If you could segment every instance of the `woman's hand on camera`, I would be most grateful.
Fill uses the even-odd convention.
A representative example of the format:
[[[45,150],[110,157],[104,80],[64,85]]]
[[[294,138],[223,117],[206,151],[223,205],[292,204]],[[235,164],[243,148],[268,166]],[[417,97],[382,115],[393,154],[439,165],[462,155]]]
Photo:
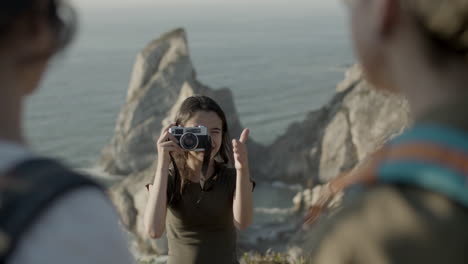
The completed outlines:
[[[234,157],[235,167],[237,170],[241,170],[248,169],[248,153],[246,144],[250,131],[250,130],[246,128],[242,132],[239,140],[235,139],[234,138],[232,142],[233,146],[233,151]]]
[[[170,154],[175,153],[181,153],[183,152],[182,148],[178,145],[178,141],[169,131],[170,128],[176,124],[172,123],[162,129],[161,134],[158,140],[157,141],[157,147],[159,163],[164,166],[164,165],[168,166],[171,163]]]

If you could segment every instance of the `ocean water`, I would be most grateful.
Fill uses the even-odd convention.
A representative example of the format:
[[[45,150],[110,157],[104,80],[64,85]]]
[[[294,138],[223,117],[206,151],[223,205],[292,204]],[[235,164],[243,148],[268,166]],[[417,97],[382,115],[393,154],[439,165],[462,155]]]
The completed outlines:
[[[124,102],[136,54],[148,43],[162,34],[181,26],[187,30],[192,60],[200,81],[213,88],[229,87],[233,92],[242,123],[251,129],[253,139],[266,144],[270,143],[292,123],[303,120],[308,112],[322,106],[334,93],[336,84],[343,79],[345,68],[354,62],[351,50],[344,10],[337,8],[323,9],[297,5],[292,4],[286,8],[261,6],[231,8],[206,6],[80,10],[80,33],[72,46],[52,63],[47,76],[37,94],[28,99],[25,125],[30,142],[37,153],[59,158],[74,167],[96,172],[94,166],[102,149],[112,138],[117,117]],[[287,222],[294,195],[300,189],[278,183],[258,184],[254,194],[255,206],[255,217],[252,234],[269,232],[268,224]]]
[[[303,119],[308,112],[321,106],[333,95],[336,84],[342,79],[345,68],[354,62],[351,50],[344,11],[339,8],[321,9],[291,5],[287,8],[249,7],[228,8],[213,6],[194,6],[188,7],[101,9],[80,10],[80,32],[74,44],[63,54],[54,61],[38,93],[29,99],[25,115],[27,135],[34,149],[41,154],[57,157],[77,168],[88,168],[94,165],[102,148],[109,142],[113,134],[117,116],[124,102],[135,57],[145,45],[165,32],[182,26],[187,30],[192,60],[200,81],[213,88],[229,87],[233,92],[238,112],[244,125],[252,130],[252,136],[255,140],[267,144],[283,133],[289,124]]]

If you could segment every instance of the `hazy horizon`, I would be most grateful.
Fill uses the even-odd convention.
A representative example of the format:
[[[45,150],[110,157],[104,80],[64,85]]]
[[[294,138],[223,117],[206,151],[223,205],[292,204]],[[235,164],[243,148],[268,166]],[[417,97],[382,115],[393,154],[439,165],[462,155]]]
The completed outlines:
[[[225,6],[234,7],[243,7],[247,8],[252,7],[258,7],[269,8],[273,7],[288,8],[303,8],[326,9],[336,9],[340,7],[340,0],[291,0],[287,2],[280,0],[226,0],[222,1],[218,0],[196,0],[98,0],[100,1],[92,0],[82,0],[76,1],[71,1],[77,8],[88,9],[95,9],[110,8],[114,9],[121,8],[144,7],[167,7],[188,6],[192,7],[197,6],[205,6],[209,5],[212,7],[221,7]]]

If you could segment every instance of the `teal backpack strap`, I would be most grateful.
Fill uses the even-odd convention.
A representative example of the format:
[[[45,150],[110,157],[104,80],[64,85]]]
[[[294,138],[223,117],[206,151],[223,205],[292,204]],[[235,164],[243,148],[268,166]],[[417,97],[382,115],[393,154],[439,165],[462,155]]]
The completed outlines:
[[[380,183],[401,184],[406,184],[415,186],[441,193],[460,203],[468,208],[468,134],[463,133],[455,129],[436,125],[424,125],[415,127],[394,140],[387,147],[387,151],[385,159],[380,163],[377,169],[376,174]]]
[[[24,234],[39,220],[41,216],[54,202],[70,192],[80,188],[91,187],[101,190],[100,186],[90,179],[68,169],[59,163],[55,161],[47,159],[35,159],[24,162],[1,177],[0,188],[0,264],[4,264],[8,263],[8,259],[16,249]]]

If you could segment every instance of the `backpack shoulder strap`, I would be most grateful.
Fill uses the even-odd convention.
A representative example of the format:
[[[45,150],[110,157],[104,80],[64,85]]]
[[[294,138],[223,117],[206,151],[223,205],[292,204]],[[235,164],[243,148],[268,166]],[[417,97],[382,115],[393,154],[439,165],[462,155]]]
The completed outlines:
[[[444,194],[468,208],[468,135],[460,132],[454,129],[436,126],[421,126],[415,128],[398,138],[387,146],[388,149],[384,160],[379,164],[376,172],[379,182],[383,183],[404,184],[412,185]]]
[[[93,187],[100,190],[101,188],[97,183],[86,177],[70,170],[61,164],[55,161],[47,159],[33,159],[20,164],[13,169],[1,176],[0,185],[0,264],[4,264],[17,247],[22,237],[51,205],[58,199],[76,189],[87,187]]]

